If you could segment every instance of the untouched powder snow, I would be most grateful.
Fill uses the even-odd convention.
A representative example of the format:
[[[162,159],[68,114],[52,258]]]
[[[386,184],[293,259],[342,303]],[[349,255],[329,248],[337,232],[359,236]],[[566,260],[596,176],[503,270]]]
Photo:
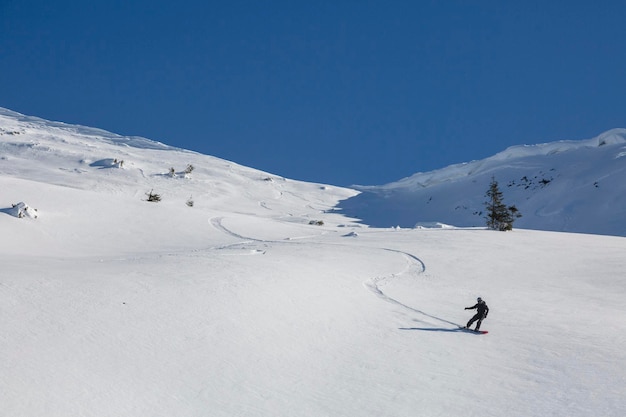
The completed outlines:
[[[30,118],[3,112],[0,119],[0,225],[0,397],[2,416],[346,416],[517,416],[620,417],[626,414],[626,336],[626,239],[620,237],[517,229],[507,233],[452,227],[403,229],[367,227],[336,210],[337,202],[356,196],[355,190],[288,180],[212,157],[144,142],[109,141],[110,135]],[[477,296],[483,297],[492,311],[482,325],[489,335],[477,335],[458,330],[474,313],[463,308],[474,304]],[[38,218],[16,218],[7,211],[21,201],[38,208]],[[188,175],[169,175],[170,168],[181,174],[189,163],[196,168]],[[145,201],[150,190],[163,195],[160,202]],[[102,162],[116,159],[125,161],[122,166]]]
[[[532,229],[626,236],[626,154],[626,129],[614,129],[592,139],[579,141],[562,141],[530,146],[515,146],[484,160],[454,165],[431,172],[417,174],[393,183],[381,186],[358,186],[361,194],[341,202],[339,206],[348,215],[360,217],[365,224],[384,227],[394,226],[413,227],[418,223],[436,222],[465,227],[485,225],[485,194],[493,178],[497,181],[505,203],[516,206],[524,216],[514,223],[519,227]]]

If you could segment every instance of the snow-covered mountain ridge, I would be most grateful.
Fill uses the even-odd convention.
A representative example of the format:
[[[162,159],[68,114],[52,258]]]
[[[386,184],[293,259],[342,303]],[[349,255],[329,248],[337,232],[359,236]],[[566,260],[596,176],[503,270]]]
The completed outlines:
[[[68,124],[62,122],[46,120],[33,116],[29,116],[4,108],[0,107],[0,116],[2,123],[0,126],[0,134],[17,135],[44,129],[53,132],[62,132],[65,134],[72,134],[86,138],[97,138],[102,141],[115,144],[147,149],[178,149],[156,141],[134,136],[123,136],[101,129],[85,126]]]
[[[0,108],[0,173],[4,176],[14,176],[20,179],[74,188],[86,188],[91,191],[105,191],[116,194],[127,193],[129,188],[141,195],[153,188],[156,193],[165,190],[164,200],[193,196],[196,202],[209,204],[218,209],[228,202],[229,195],[236,194],[237,204],[241,203],[240,190],[231,187],[257,184],[258,195],[252,196],[250,204],[257,205],[259,199],[280,201],[298,199],[290,185],[296,184],[298,189],[310,190],[322,204],[332,204],[338,200],[356,194],[354,190],[286,179],[269,173],[242,166],[230,161],[178,148],[140,137],[126,137],[98,129],[50,121],[24,115]],[[245,211],[245,206],[233,209]]]
[[[486,159],[457,164],[429,172],[421,172],[389,184],[377,186],[355,186],[351,189],[292,181],[217,158],[181,149],[140,137],[126,137],[98,129],[49,121],[0,108],[0,174],[68,187],[86,186],[92,191],[126,194],[131,190],[136,200],[152,189],[167,188],[165,199],[189,200],[218,209],[232,207],[233,198],[237,199],[238,209],[244,212],[259,204],[282,204],[298,197],[290,185],[298,182],[298,190],[310,190],[322,203],[318,211],[331,211],[335,207],[348,217],[358,219],[367,225],[379,227],[443,224],[459,227],[484,227],[484,195],[492,177],[498,181],[506,204],[515,204],[524,216],[516,221],[515,227],[531,229],[626,236],[626,139],[626,129],[612,129],[592,139],[514,146]],[[259,184],[248,200],[250,207],[242,207],[237,194],[251,182]],[[189,176],[184,171],[190,164],[194,170]],[[171,187],[173,178],[181,187]],[[87,180],[76,181],[78,174]],[[304,217],[316,216],[314,211]]]
[[[626,129],[613,129],[594,138],[576,141],[566,140],[533,145],[519,145],[510,147],[495,155],[482,160],[457,164],[433,171],[424,173],[421,172],[387,185],[370,187],[366,186],[357,187],[361,189],[385,189],[421,187],[427,187],[481,173],[487,170],[492,170],[500,165],[511,164],[519,164],[521,160],[527,162],[526,158],[532,158],[545,157],[565,152],[581,149],[592,149],[608,145],[618,145],[621,150],[615,157],[618,158],[626,155]]]
[[[626,415],[625,288],[626,240],[621,237],[514,229],[508,233],[459,228],[448,230],[365,227],[335,209],[338,202],[358,195],[357,190],[290,180],[222,160],[139,138],[126,138],[95,129],[52,122],[1,111],[0,122],[0,416],[47,416],[255,417],[506,416],[621,417]],[[461,328],[475,312],[463,309],[474,304],[478,295],[487,301],[491,312],[481,327],[490,334],[479,336]],[[541,182],[558,174],[546,170],[545,175],[505,189],[546,189],[558,181]],[[151,192],[163,196],[159,202],[147,201]]]
[[[361,218],[364,223],[380,227],[396,225],[411,227],[424,222],[436,222],[464,227],[484,225],[484,211],[485,193],[492,178],[498,182],[506,203],[516,205],[523,215],[514,226],[531,229],[591,233],[626,236],[626,143],[626,129],[613,129],[592,139],[576,141],[561,141],[529,146],[514,146],[486,159],[453,165],[434,171],[416,174],[393,183],[380,186],[354,186],[364,193],[340,203],[346,214]]]
[[[49,121],[0,109],[0,212],[10,213],[13,205],[22,202],[38,210],[40,227],[25,227],[10,221],[4,226],[14,233],[17,240],[36,241],[54,251],[69,251],[76,246],[94,247],[93,235],[102,231],[93,223],[123,224],[127,238],[136,241],[136,246],[145,249],[152,243],[157,247],[175,227],[183,227],[186,218],[208,218],[222,215],[255,213],[255,217],[281,218],[291,222],[304,224],[321,220],[322,215],[325,222],[352,223],[347,217],[332,212],[338,201],[357,194],[355,190],[290,180],[218,158],[169,146],[140,137],[125,137],[101,130]],[[137,223],[115,218],[115,207],[126,206],[125,216],[154,216],[155,229],[141,231]],[[60,224],[45,219],[70,216],[83,225],[78,234],[66,235],[59,228]],[[149,192],[161,196],[157,211],[146,202]],[[81,204],[88,208],[93,201],[102,209],[96,214],[81,210]],[[203,234],[189,233],[189,245],[197,244]],[[15,244],[15,251],[30,246]],[[64,198],[50,198],[52,188],[54,195]],[[114,227],[104,233],[115,234]],[[140,244],[145,239],[149,245]]]

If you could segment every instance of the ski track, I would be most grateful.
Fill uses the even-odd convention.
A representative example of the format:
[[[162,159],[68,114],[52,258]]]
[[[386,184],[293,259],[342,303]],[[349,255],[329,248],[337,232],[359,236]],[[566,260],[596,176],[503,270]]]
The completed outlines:
[[[405,269],[398,273],[387,276],[373,278],[365,282],[364,286],[374,293],[378,297],[388,302],[401,307],[410,311],[447,324],[453,325],[458,328],[462,326],[457,323],[435,316],[426,312],[407,305],[389,296],[383,292],[380,285],[402,275],[409,274],[415,275],[416,277],[422,274],[426,271],[426,267],[423,261],[414,255],[409,253],[397,250],[385,248],[380,249],[397,253],[405,257],[407,261],[407,265]]]
[[[366,281],[363,285],[377,296],[387,302],[401,307],[410,311],[446,324],[452,325],[457,328],[462,327],[460,324],[435,316],[426,312],[407,305],[392,297],[384,293],[380,284],[390,281],[397,277],[407,274],[411,274],[417,277],[426,272],[426,267],[423,261],[416,256],[409,253],[393,249],[385,248],[379,248],[382,250],[397,253],[403,256],[406,260],[407,265],[402,271],[385,276],[372,278]],[[224,226],[222,222],[223,217],[210,218],[211,225],[217,229],[230,236],[244,240],[242,242],[222,247],[224,248],[253,242],[272,243],[279,243],[275,242],[258,239],[241,235],[232,231]],[[295,238],[291,236],[280,243],[284,243],[286,241],[293,241],[297,239],[304,239],[304,237]]]
[[[212,226],[216,229],[232,237],[243,240],[245,242],[236,243],[239,244],[253,242],[265,242],[265,241],[258,239],[243,236],[236,233],[225,227],[222,222],[223,217],[214,217],[209,220]],[[231,244],[227,246],[232,246]]]

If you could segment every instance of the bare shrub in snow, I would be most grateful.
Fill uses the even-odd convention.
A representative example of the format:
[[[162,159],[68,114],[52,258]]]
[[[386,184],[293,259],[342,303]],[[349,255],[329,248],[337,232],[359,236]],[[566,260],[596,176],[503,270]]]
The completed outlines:
[[[152,190],[148,193],[146,193],[147,197],[147,201],[152,202],[157,202],[161,201],[161,195],[153,192],[153,190]]]

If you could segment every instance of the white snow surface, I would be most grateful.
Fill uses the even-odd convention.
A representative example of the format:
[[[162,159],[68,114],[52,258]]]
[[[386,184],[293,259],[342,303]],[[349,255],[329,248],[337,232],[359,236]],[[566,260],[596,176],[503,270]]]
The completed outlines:
[[[226,161],[139,138],[125,138],[107,132],[33,118],[1,110],[0,123],[0,416],[336,416],[468,416],[626,416],[626,255],[625,237],[517,229],[505,233],[476,228],[399,228],[370,228],[336,210],[337,203],[359,194],[356,190],[289,180]],[[485,299],[491,310],[482,327],[488,335],[476,335],[458,329],[474,314],[463,307],[474,305],[477,295]],[[38,208],[39,218],[16,218],[9,211],[19,201]],[[162,195],[161,202],[145,201],[150,191]],[[189,163],[196,169],[184,176]],[[182,175],[169,176],[170,167]]]
[[[416,174],[393,183],[380,186],[354,186],[364,193],[339,204],[346,214],[358,217],[371,226],[387,227],[394,225],[409,227],[429,222],[438,222],[462,227],[485,226],[485,194],[493,178],[497,181],[506,205],[516,205],[523,217],[515,221],[515,226],[529,229],[626,236],[626,129],[613,129],[592,139],[576,141],[561,141],[536,145],[515,146],[486,159],[453,165],[434,171]]]

